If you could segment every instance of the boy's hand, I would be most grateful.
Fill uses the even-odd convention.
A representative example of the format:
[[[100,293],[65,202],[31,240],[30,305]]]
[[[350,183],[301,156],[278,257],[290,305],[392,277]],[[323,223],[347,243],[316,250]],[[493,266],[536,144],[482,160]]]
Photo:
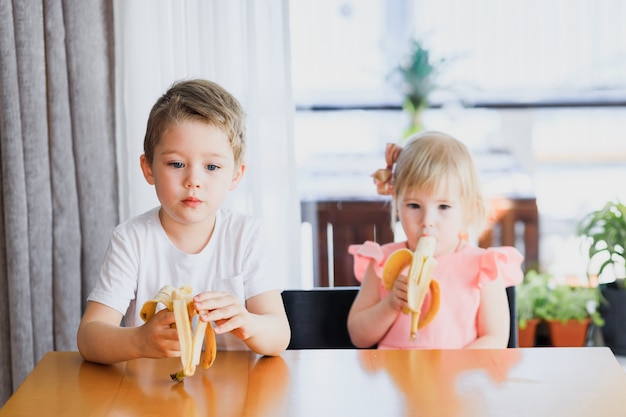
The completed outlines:
[[[175,327],[175,320],[174,313],[165,309],[158,312],[147,322],[140,326],[137,342],[143,357],[152,358],[175,357],[180,357],[180,346],[177,331]]]
[[[247,331],[249,320],[250,322],[251,313],[241,303],[239,299],[230,293],[224,292],[209,291],[197,295],[193,298],[194,306],[197,311],[205,311],[200,316],[200,320],[205,321],[214,321],[216,325],[214,329],[216,334],[221,334],[231,332],[241,340],[245,340],[251,336]]]

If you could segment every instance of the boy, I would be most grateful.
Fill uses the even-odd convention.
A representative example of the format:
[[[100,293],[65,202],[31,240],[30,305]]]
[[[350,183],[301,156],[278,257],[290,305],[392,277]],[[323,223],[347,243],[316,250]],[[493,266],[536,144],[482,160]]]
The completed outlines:
[[[77,337],[78,349],[85,360],[107,364],[143,357],[150,358],[179,357],[180,350],[173,313],[163,309],[143,325],[138,313],[144,302],[150,299],[166,284],[178,288],[188,284],[196,293],[193,299],[195,309],[201,313],[199,320],[214,322],[219,349],[250,349],[262,355],[279,355],[286,349],[290,338],[290,330],[279,289],[272,273],[270,259],[263,253],[263,241],[258,223],[254,218],[220,208],[228,192],[236,188],[245,171],[245,117],[242,107],[232,95],[218,85],[207,80],[190,80],[174,84],[154,105],[149,116],[140,164],[146,181],[154,187],[161,205],[119,225],[113,232],[98,282],[88,298],[88,304],[79,327]],[[119,326],[124,318],[125,327]]]

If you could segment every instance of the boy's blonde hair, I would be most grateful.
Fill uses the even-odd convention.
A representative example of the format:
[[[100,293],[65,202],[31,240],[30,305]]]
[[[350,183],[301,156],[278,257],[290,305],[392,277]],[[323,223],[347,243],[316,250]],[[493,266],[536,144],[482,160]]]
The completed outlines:
[[[432,131],[427,131],[414,136],[402,149],[395,164],[393,186],[393,213],[396,213],[397,200],[404,195],[407,191],[416,187],[433,193],[444,179],[450,182],[457,181],[460,190],[466,229],[463,233],[479,233],[483,228],[487,213],[485,198],[481,189],[479,177],[469,150],[463,143],[451,136],[440,132]]]
[[[156,101],[149,114],[144,142],[144,153],[149,164],[153,163],[154,150],[167,128],[173,124],[188,121],[195,121],[205,123],[222,129],[228,137],[232,148],[236,167],[242,163],[245,151],[245,113],[241,105],[235,97],[216,83],[201,79],[177,81]]]

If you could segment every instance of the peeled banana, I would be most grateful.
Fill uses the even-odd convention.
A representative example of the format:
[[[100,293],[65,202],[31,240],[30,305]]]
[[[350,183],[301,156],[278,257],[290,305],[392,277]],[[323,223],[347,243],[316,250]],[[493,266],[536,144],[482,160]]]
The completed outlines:
[[[192,328],[192,320],[198,312],[194,309],[192,299],[192,287],[184,286],[177,289],[171,286],[167,285],[160,289],[154,298],[145,302],[140,312],[140,316],[145,323],[154,316],[159,303],[163,304],[168,310],[174,312],[176,327],[180,344],[182,369],[170,375],[172,379],[179,382],[185,377],[194,375],[196,366],[202,361],[203,368],[207,369],[213,364],[217,352],[215,335],[212,324],[198,320],[195,331]],[[205,342],[204,356],[202,354],[202,346]]]
[[[435,318],[440,306],[440,289],[439,282],[433,278],[433,272],[437,263],[434,257],[434,253],[436,245],[436,239],[431,236],[422,236],[418,242],[414,253],[405,248],[396,251],[390,255],[383,269],[383,285],[387,290],[391,290],[395,281],[403,270],[410,266],[407,283],[407,307],[403,309],[403,313],[412,315],[410,335],[410,340],[414,340],[418,330],[429,324]],[[429,309],[420,321],[421,308],[429,289],[431,293],[431,300]]]

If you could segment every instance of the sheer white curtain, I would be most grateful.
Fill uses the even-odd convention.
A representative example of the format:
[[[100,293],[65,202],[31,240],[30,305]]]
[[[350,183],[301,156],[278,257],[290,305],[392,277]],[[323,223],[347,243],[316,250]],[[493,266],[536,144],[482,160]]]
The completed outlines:
[[[228,207],[262,218],[267,228],[267,243],[276,262],[276,274],[281,277],[285,288],[300,286],[300,220],[293,148],[293,109],[291,92],[287,0],[187,0],[183,2],[172,0],[115,0],[118,164],[120,173],[121,220],[141,213],[158,204],[153,188],[146,183],[141,174],[139,164],[148,113],[153,103],[175,80],[198,77],[211,79],[226,88],[240,100],[248,115],[247,171],[241,184],[229,197]]]

